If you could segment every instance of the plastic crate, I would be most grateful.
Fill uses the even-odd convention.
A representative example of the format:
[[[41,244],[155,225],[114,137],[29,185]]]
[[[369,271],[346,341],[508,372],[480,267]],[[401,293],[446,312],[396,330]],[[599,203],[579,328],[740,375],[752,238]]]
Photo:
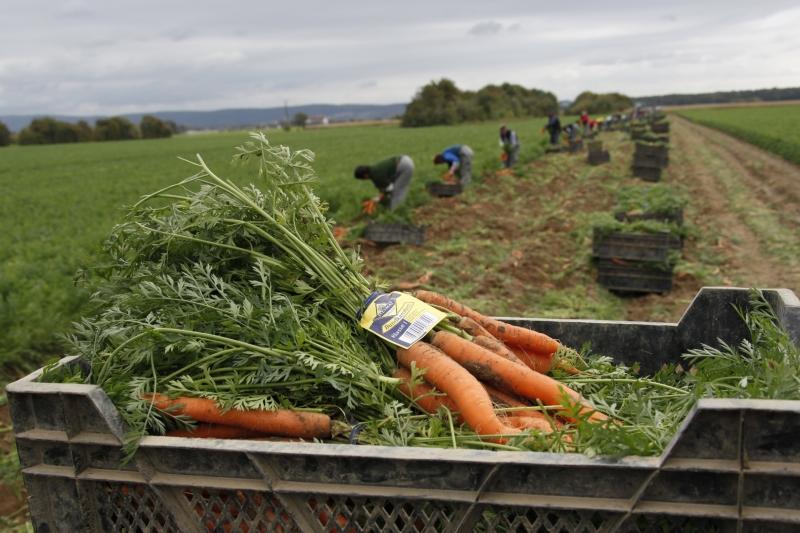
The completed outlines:
[[[569,153],[576,153],[582,150],[583,148],[583,140],[581,139],[576,139],[578,140],[573,140],[569,142],[568,147],[567,149]]]
[[[38,383],[39,370],[6,388],[33,522],[36,531],[327,532],[582,532],[743,531],[798,531],[800,519],[800,401],[700,399],[660,457],[590,458],[582,455],[271,442],[145,437],[131,464],[120,466],[120,445],[125,429],[105,392],[93,385]],[[629,364],[638,361],[646,374],[690,349],[721,340],[734,344],[748,335],[732,306],[748,304],[748,290],[702,288],[677,324],[509,318],[509,322],[543,331],[574,347],[590,341],[594,349]],[[795,342],[800,342],[800,302],[790,290],[766,290],[766,296]],[[61,364],[80,364],[75,358],[66,358]]]
[[[661,122],[655,122],[651,124],[651,129],[653,133],[663,134],[667,134],[670,130],[670,126],[668,122],[665,121]]]
[[[426,188],[431,195],[439,197],[450,197],[458,195],[463,192],[463,187],[460,183],[452,184],[437,182],[433,182],[426,184]]]
[[[672,267],[658,268],[646,263],[606,259],[600,259],[597,263],[597,282],[611,291],[626,293],[668,293],[672,288]]]
[[[684,224],[684,214],[683,209],[678,209],[667,211],[652,211],[637,213],[630,213],[622,211],[618,211],[614,213],[614,217],[620,221],[655,220],[669,223],[673,223],[679,226]]]
[[[606,150],[598,152],[589,151],[587,160],[590,165],[597,165],[605,163],[610,162],[610,153]]]
[[[593,233],[592,246],[592,257],[603,259],[617,259],[637,261],[643,261],[662,264],[668,264],[675,250],[681,250],[682,244],[681,239],[677,236],[667,232],[650,233],[642,232],[614,232],[604,233],[595,229]]]
[[[390,223],[371,223],[365,229],[363,235],[364,239],[380,244],[404,244],[423,245],[425,238],[425,228],[406,224]]]
[[[645,181],[652,182],[657,182],[661,180],[662,168],[658,167],[640,166],[634,162],[633,170],[632,171],[634,176],[639,178]]]
[[[33,524],[37,531],[177,531],[430,532],[513,531],[527,532],[798,531],[800,523],[800,401],[748,400],[700,400],[661,457],[591,458],[576,454],[501,452],[302,443],[180,439],[171,437],[145,437],[131,464],[120,466],[120,442],[125,431],[106,393],[94,385],[38,383],[39,370],[7,387],[12,417]],[[688,349],[722,340],[734,344],[748,335],[732,306],[747,304],[747,289],[702,289],[677,324],[585,320],[505,319],[515,324],[536,328],[576,347],[589,340],[597,352],[612,354],[625,363],[639,362],[648,374]],[[800,304],[793,292],[781,288],[765,294],[795,342],[800,342]],[[65,358],[61,364],[80,364],[75,358]]]

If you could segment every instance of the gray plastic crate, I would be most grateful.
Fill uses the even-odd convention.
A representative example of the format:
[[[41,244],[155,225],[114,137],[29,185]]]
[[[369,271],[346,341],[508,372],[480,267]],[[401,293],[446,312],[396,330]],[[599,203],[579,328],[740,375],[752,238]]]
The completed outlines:
[[[680,238],[668,232],[649,233],[641,232],[616,232],[604,233],[595,229],[593,233],[592,246],[592,254],[594,258],[609,259],[618,259],[668,264],[673,251],[678,250],[683,246]]]
[[[36,531],[100,531],[439,532],[503,531],[528,532],[798,531],[800,517],[800,401],[736,400],[701,400],[686,419],[661,457],[591,458],[577,454],[525,453],[300,443],[186,439],[167,437],[146,437],[130,465],[120,466],[120,442],[125,430],[116,411],[104,391],[93,385],[39,383],[39,370],[6,388],[33,521]],[[746,289],[702,289],[677,324],[583,320],[505,319],[513,323],[542,330],[575,347],[589,340],[596,350],[630,363],[638,360],[646,373],[701,343],[737,342],[747,334],[731,306],[748,303]],[[790,290],[769,290],[766,295],[795,342],[800,341],[800,303]],[[79,364],[72,357],[61,364]]]
[[[673,266],[659,268],[645,263],[604,259],[599,259],[597,263],[597,282],[606,288],[615,292],[636,294],[651,293],[658,293],[662,294],[668,292],[672,289],[672,280]]]
[[[652,182],[657,182],[661,180],[662,168],[658,167],[653,167],[643,166],[637,165],[635,161],[632,172],[634,176],[639,178],[645,181]]]
[[[450,197],[458,195],[463,192],[463,185],[459,183],[455,183],[431,182],[426,184],[426,188],[431,195],[438,197]]]
[[[363,235],[364,239],[372,241],[378,244],[407,244],[420,245],[424,244],[425,238],[425,228],[407,224],[391,223],[370,223],[365,229]]]

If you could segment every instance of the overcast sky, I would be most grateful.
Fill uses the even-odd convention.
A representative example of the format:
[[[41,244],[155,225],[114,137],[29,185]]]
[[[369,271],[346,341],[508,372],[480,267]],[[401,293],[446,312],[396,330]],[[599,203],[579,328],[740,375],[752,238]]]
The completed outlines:
[[[584,1],[429,1],[361,2],[326,0],[240,1],[128,0],[0,0],[0,114],[108,114],[143,111],[262,107],[316,103],[407,103],[418,88],[434,78],[449,77],[465,90],[505,81],[552,91],[561,99],[571,99],[584,89],[640,95],[789,86],[800,86],[800,4],[796,1]]]

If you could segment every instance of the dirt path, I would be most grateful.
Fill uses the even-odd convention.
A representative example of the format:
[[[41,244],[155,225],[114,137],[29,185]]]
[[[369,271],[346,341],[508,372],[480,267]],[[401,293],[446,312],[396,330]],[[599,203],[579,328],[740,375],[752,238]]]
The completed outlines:
[[[677,117],[672,117],[672,142],[675,163],[669,173],[688,189],[692,198],[689,213],[691,221],[707,233],[717,235],[717,247],[724,258],[721,265],[722,282],[726,284],[766,287],[784,286],[797,291],[800,287],[800,261],[791,253],[800,243],[800,168],[758,148],[724,134]],[[786,255],[778,253],[770,245],[770,238],[781,233],[788,236]],[[759,220],[768,220],[760,225]]]

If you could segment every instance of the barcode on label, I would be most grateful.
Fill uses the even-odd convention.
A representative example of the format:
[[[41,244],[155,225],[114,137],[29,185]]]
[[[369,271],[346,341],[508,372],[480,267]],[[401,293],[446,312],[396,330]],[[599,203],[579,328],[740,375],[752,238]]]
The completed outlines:
[[[438,321],[438,317],[430,313],[423,313],[418,317],[398,339],[399,343],[406,345],[409,345],[417,341],[425,335]]]

